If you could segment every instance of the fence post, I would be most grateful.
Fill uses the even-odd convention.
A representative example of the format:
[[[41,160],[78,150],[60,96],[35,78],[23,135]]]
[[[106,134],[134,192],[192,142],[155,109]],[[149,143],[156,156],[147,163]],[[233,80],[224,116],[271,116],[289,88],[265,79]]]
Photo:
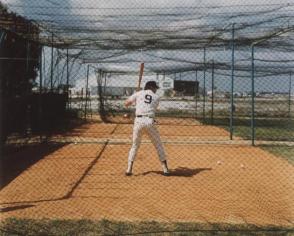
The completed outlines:
[[[67,47],[66,56],[67,60],[66,58],[66,64],[67,78],[66,82],[67,90],[69,87],[68,88],[69,84],[69,50]]]
[[[86,121],[87,117],[87,108],[88,94],[88,86],[89,72],[89,65],[87,65],[87,69],[86,82],[85,97],[85,107],[84,118]]]
[[[251,45],[251,138],[252,146],[256,145],[255,144],[255,83],[254,79],[255,73],[254,56],[254,45]]]
[[[30,53],[30,44],[29,39],[27,39],[26,44],[26,78],[29,79],[29,69]]]
[[[53,43],[54,37],[53,39],[53,34],[52,32],[51,41],[51,68],[50,83],[50,87],[52,93],[53,87]]]
[[[254,147],[255,143],[255,83],[254,79],[255,75],[254,54],[255,46],[262,42],[266,41],[266,40],[271,38],[276,37],[290,31],[293,31],[293,27],[289,28],[289,26],[287,29],[283,29],[277,32],[275,32],[270,35],[266,38],[264,38],[251,44],[251,61],[252,65],[251,72],[251,91],[252,95],[251,108],[252,109],[251,114],[251,138],[252,144]]]
[[[25,90],[26,99],[27,99],[25,103],[26,105],[26,122],[25,135],[27,135],[31,134],[32,129],[31,118],[31,114],[32,110],[31,109],[31,105],[29,99],[30,90],[28,86],[26,86],[26,92]],[[26,74],[25,76],[26,78],[30,83],[31,79],[29,74],[30,56],[30,42],[28,38],[26,40]],[[30,32],[30,26],[29,28],[29,34]]]
[[[289,104],[289,112],[288,110],[289,114],[289,118],[291,118],[291,97],[292,87],[291,89],[292,85],[292,72],[290,72],[289,81],[289,102],[288,100]]]
[[[205,124],[206,117],[205,113],[206,97],[206,47],[204,47],[204,51],[203,55],[204,53],[203,57],[204,55],[203,61],[204,65],[203,78],[204,82],[203,89],[203,120]]]
[[[197,113],[198,103],[197,105],[198,96],[199,90],[198,92],[199,88],[198,81],[197,68],[195,71],[195,119],[197,119]]]
[[[97,86],[98,102],[98,111],[102,120],[102,121],[106,122],[106,114],[104,106],[104,100],[102,88],[103,81],[102,83],[103,77],[103,71],[100,69],[99,68],[97,79]]]
[[[40,80],[39,89],[39,93],[42,94],[43,90],[43,71],[42,73],[43,67],[42,60],[43,54],[42,56],[43,52],[43,48],[41,45],[41,51],[40,49],[41,53],[39,58],[40,74]]]
[[[5,32],[4,31],[0,31],[0,47],[2,43],[2,41],[4,41],[5,36]]]
[[[104,76],[104,80],[103,91],[105,97],[106,97],[105,93],[106,95],[106,88],[107,76],[107,72],[106,72],[102,75]]]
[[[212,64],[211,79],[211,115],[210,120],[211,118],[211,124],[215,123],[214,122],[214,60],[212,60]]]
[[[231,85],[230,102],[230,140],[234,139],[233,138],[233,126],[234,110],[234,68],[235,52],[235,42],[234,44],[235,36],[235,25],[233,22],[232,29],[232,53],[231,70]]]
[[[43,114],[42,108],[43,102],[42,103],[43,83],[43,64],[42,59],[43,55],[43,47],[41,46],[40,54],[39,59],[39,67],[40,75],[39,90],[39,94],[38,111],[38,127],[40,134],[40,140],[42,143],[43,136],[43,132],[44,132],[42,124],[42,120]]]
[[[69,93],[69,50],[67,47],[66,54],[66,75],[67,73],[66,78],[66,87],[68,99],[68,110],[71,106],[71,95]]]

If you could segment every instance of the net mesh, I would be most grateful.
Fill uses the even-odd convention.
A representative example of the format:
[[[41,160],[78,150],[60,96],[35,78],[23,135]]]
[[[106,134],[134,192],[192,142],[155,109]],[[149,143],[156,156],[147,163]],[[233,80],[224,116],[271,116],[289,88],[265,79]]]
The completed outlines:
[[[0,206],[3,217],[0,230],[4,233],[33,234],[37,231],[48,235],[77,234],[83,230],[96,235],[151,234],[219,233],[232,232],[252,235],[293,233],[293,179],[293,144],[294,130],[293,109],[294,28],[293,24],[294,6],[292,1],[196,1],[117,1],[65,0],[61,2],[54,0],[1,0],[0,7],[1,143],[1,177]],[[144,87],[151,79],[161,87],[155,92],[160,98],[159,107],[152,122],[136,117],[136,106],[125,106],[127,99],[139,90],[144,91]],[[131,149],[136,153],[131,176],[125,176],[131,157]],[[169,176],[164,175],[165,165],[157,158],[166,154]],[[143,79],[139,85],[140,63],[144,63]],[[145,103],[151,102],[155,97],[145,97]],[[56,228],[54,219],[58,219],[59,232]],[[134,131],[138,126],[143,127],[141,132]],[[160,135],[154,134],[154,126]]]

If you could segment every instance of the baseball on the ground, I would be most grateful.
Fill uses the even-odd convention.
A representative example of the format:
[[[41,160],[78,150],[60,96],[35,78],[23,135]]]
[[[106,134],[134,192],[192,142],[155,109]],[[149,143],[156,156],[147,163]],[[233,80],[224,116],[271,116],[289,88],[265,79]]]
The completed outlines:
[[[126,113],[126,114],[123,115],[124,118],[129,118],[130,116],[130,115]]]

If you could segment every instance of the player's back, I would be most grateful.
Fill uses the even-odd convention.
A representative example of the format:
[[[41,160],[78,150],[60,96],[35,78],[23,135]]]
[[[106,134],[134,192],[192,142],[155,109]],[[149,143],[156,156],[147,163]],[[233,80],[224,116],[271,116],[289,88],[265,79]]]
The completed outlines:
[[[137,92],[136,97],[136,115],[150,115],[154,116],[155,114],[155,112],[159,104],[159,96],[154,93],[153,91],[148,89],[149,90],[144,90]]]

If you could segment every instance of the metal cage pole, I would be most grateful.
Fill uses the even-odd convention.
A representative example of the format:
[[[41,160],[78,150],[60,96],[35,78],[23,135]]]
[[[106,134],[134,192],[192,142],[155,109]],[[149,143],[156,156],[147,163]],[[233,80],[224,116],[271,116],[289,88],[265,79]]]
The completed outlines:
[[[108,72],[105,72],[104,75],[104,81],[103,90],[104,96],[106,96],[105,93],[106,95],[106,90],[107,76]]]
[[[106,115],[104,107],[104,101],[102,87],[103,81],[102,83],[103,78],[103,74],[104,74],[102,70],[100,69],[99,68],[97,79],[97,86],[98,102],[98,113],[100,114],[102,121],[106,121]]]
[[[40,72],[40,78],[39,91],[41,95],[43,91],[43,70],[42,72],[43,68],[43,61],[42,63],[43,59],[42,61],[43,53],[43,48],[41,45],[41,51],[40,49],[41,53],[39,58],[39,62],[40,70],[39,68]]]
[[[43,47],[42,52],[42,59],[43,65],[42,65],[43,81],[43,88],[46,92],[47,91],[48,85],[48,83],[46,75],[46,49],[45,51]]]
[[[232,27],[232,53],[231,70],[231,85],[230,102],[230,140],[234,139],[233,138],[233,128],[234,110],[234,79],[235,61],[234,63],[235,57],[235,42],[234,44],[235,36],[235,24],[233,24]]]
[[[88,87],[89,73],[89,65],[87,65],[87,69],[86,80],[86,84],[85,99],[85,108],[84,117],[86,121],[87,115],[87,108],[88,94]]]
[[[289,114],[289,118],[291,118],[291,99],[292,85],[292,72],[290,72],[289,81],[289,101],[288,99],[289,105],[289,111],[288,109]]]
[[[294,30],[294,28],[292,27],[288,28],[280,30],[281,31],[275,32],[273,33],[266,38],[264,38],[251,44],[251,87],[252,98],[251,101],[251,138],[252,144],[254,147],[255,143],[255,100],[255,70],[254,59],[255,61],[254,54],[255,46],[262,42],[263,42],[271,38],[276,37],[278,36]]]
[[[26,105],[26,110],[25,112],[26,118],[25,125],[26,123],[25,133],[26,135],[31,134],[32,127],[30,115],[31,111],[28,99],[25,103]],[[30,76],[29,72],[30,60],[30,42],[28,38],[26,41],[26,73],[25,77],[29,82],[29,84],[31,79]],[[26,87],[25,96],[28,98],[30,91],[29,87],[27,85]],[[29,33],[30,31],[30,26],[29,28]]]
[[[107,101],[107,92],[106,88],[107,84],[107,78],[108,72],[104,72],[106,73],[103,73],[104,79],[103,87],[103,91],[104,101],[103,100],[104,104],[105,105]]]
[[[211,100],[211,124],[215,123],[214,122],[214,69],[215,65],[214,64],[214,59],[212,62],[212,85],[211,83],[212,88],[212,92],[211,97],[212,95]]]
[[[30,44],[29,39],[27,39],[26,44],[26,72],[25,76],[28,81],[30,80],[29,72],[30,56]],[[26,94],[30,93],[29,92],[28,90],[30,89],[27,87],[26,88]]]
[[[60,63],[59,58],[59,51],[58,53],[59,49],[56,49],[57,53],[56,64],[56,76],[54,84],[56,83],[56,85],[59,91],[60,80],[59,71],[59,61]]]
[[[26,46],[26,78],[29,79],[29,69],[30,53],[30,44],[29,39],[27,39]]]
[[[53,43],[54,37],[52,32],[51,41],[51,68],[50,83],[50,88],[52,92],[53,89]]]
[[[199,88],[198,83],[198,75],[197,71],[198,72],[196,68],[195,73],[195,119],[197,119],[197,110],[198,106],[197,102],[198,98],[198,92]]]
[[[66,61],[66,65],[67,77],[65,78],[67,78],[66,82],[67,90],[69,87],[69,50],[67,47],[66,58],[67,58]]]
[[[68,99],[68,110],[71,106],[71,95],[69,93],[69,50],[67,47],[66,54],[66,88]]]
[[[43,47],[41,46],[40,54],[39,59],[39,68],[40,74],[39,91],[39,95],[38,112],[38,128],[40,132],[40,140],[41,142],[43,138],[42,131],[43,133],[43,128],[41,124],[42,118],[43,117],[42,112],[43,114],[42,107],[42,102],[43,84],[43,64],[42,59],[43,55]]]
[[[203,57],[204,56],[203,60],[204,64],[203,79],[204,80],[203,91],[203,120],[205,123],[206,117],[205,113],[206,107],[205,108],[206,104],[206,47],[204,47],[204,50],[203,55],[204,53]]]
[[[255,48],[254,45],[251,45],[251,142],[254,147],[255,143],[255,77],[255,73],[254,56],[254,52]]]
[[[5,37],[6,35],[4,31],[0,31],[0,47],[3,41],[4,42]]]

